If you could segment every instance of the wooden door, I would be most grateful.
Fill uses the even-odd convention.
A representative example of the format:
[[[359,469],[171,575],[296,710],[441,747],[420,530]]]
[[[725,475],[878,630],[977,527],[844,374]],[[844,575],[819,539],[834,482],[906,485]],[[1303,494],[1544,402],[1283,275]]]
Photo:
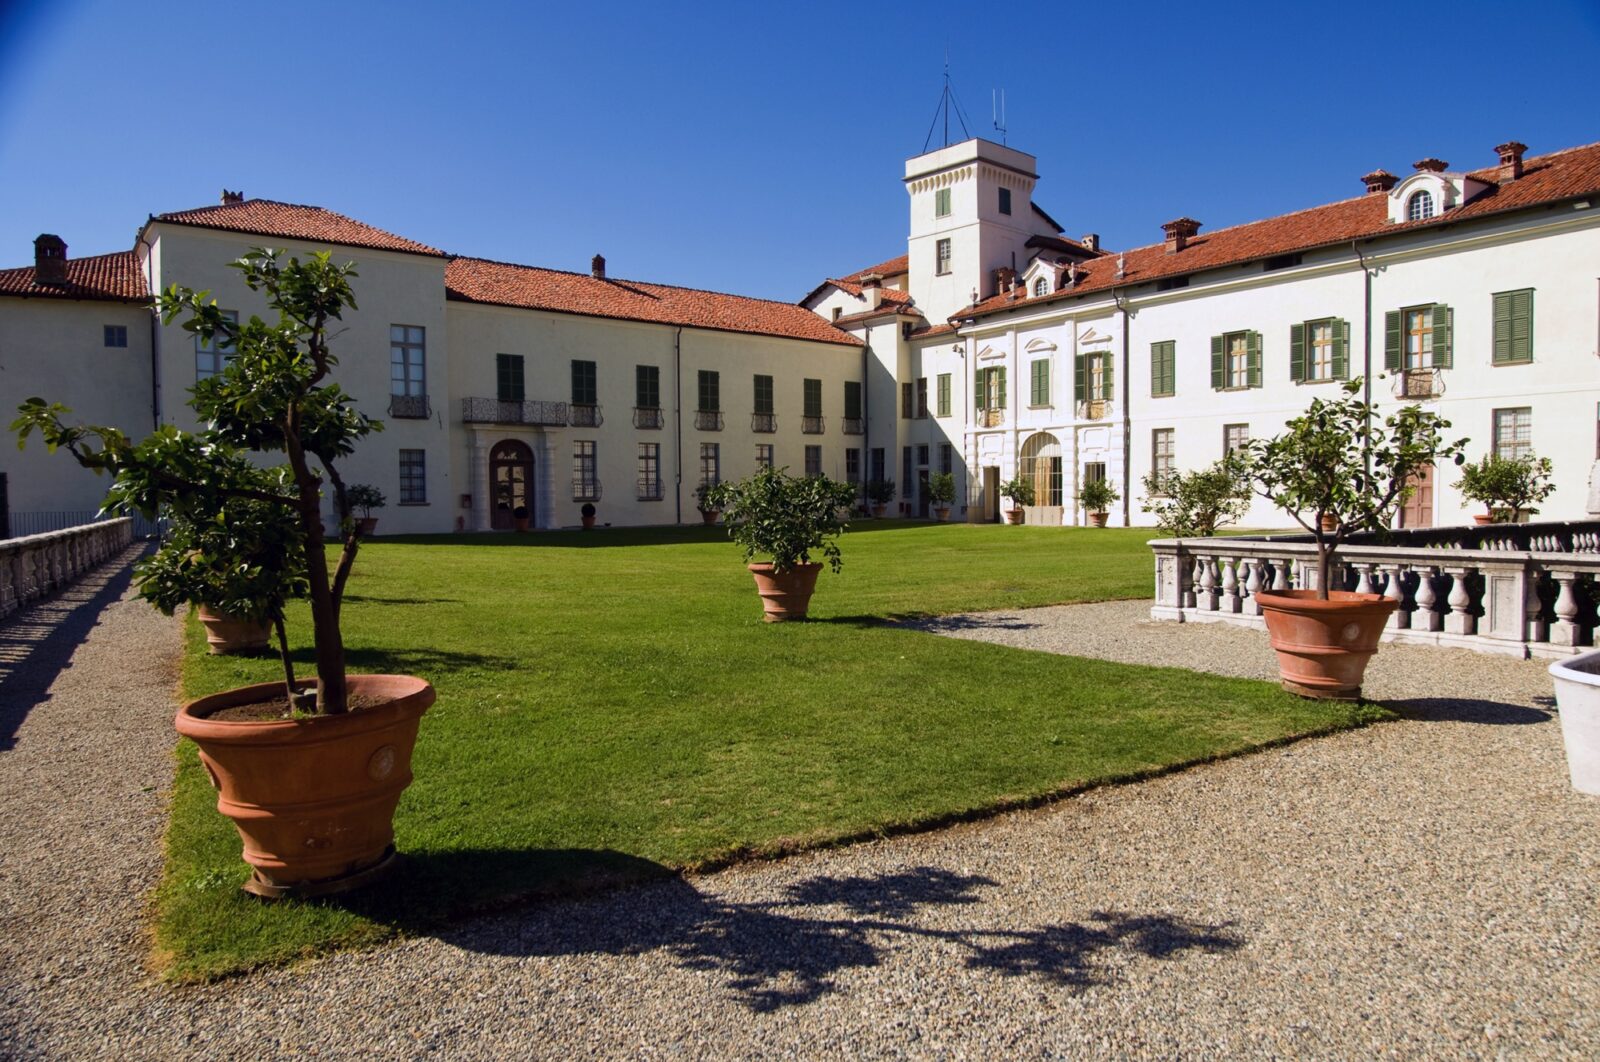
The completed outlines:
[[[532,452],[526,444],[515,440],[504,440],[493,447],[490,457],[491,511],[491,527],[496,530],[513,530],[515,511],[518,507],[525,507],[530,521],[533,517],[534,497],[532,487],[533,483],[534,463]]]
[[[1403,504],[1399,514],[1399,526],[1403,528],[1425,528],[1434,526],[1434,467],[1430,465],[1416,471],[1409,481],[1414,488],[1412,495]]]

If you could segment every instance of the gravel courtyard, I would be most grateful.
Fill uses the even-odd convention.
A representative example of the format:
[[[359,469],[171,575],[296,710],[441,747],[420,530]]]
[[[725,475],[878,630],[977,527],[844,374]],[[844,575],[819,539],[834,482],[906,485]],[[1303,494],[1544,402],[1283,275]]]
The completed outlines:
[[[480,920],[446,933],[195,988],[168,988],[149,975],[141,893],[156,873],[171,759],[178,625],[126,595],[126,574],[112,570],[0,626],[0,1057],[259,1058],[605,1056],[1305,1056],[1594,1057],[1600,1050],[1600,801],[1571,793],[1543,664],[1413,647],[1384,647],[1369,675],[1368,694],[1394,704],[1403,721],[1295,744],[950,830],[830,851]],[[1033,648],[1272,677],[1264,635],[1215,625],[1150,624],[1142,601],[955,618],[931,625],[941,633]]]

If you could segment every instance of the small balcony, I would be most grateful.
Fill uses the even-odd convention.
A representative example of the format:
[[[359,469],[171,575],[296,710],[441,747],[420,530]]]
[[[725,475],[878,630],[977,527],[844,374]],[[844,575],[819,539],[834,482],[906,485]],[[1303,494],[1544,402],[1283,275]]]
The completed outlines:
[[[776,432],[777,423],[775,414],[769,413],[754,413],[752,417],[751,431],[755,433],[771,434]]]
[[[428,395],[391,395],[388,408],[388,414],[391,418],[402,419],[427,419],[432,415]]]
[[[723,414],[719,411],[702,411],[695,412],[695,429],[702,431],[722,431],[724,424]]]
[[[530,401],[502,401],[497,399],[468,397],[462,400],[462,421],[471,424],[505,424],[556,427],[565,427],[568,423],[568,404],[564,402]]]
[[[658,407],[634,407],[633,414],[633,423],[635,428],[659,430],[663,427],[664,420],[662,408]]]
[[[1443,371],[1437,368],[1424,368],[1420,369],[1406,369],[1394,375],[1393,393],[1396,398],[1404,400],[1427,400],[1437,398],[1444,394],[1445,384]]]
[[[825,430],[825,419],[820,416],[805,416],[801,418],[801,429],[803,434],[808,434],[812,435],[823,434]]]
[[[864,432],[864,419],[860,417],[846,417],[841,420],[841,433],[847,435],[862,435]]]
[[[573,500],[583,502],[595,502],[601,499],[601,486],[597,478],[589,477],[574,477],[572,482],[573,490]]]
[[[574,427],[599,427],[604,423],[600,405],[590,404],[571,404],[569,408],[570,412],[570,424]]]
[[[658,478],[650,478],[640,477],[637,482],[637,501],[661,501],[664,497],[664,488],[663,481]]]
[[[1004,422],[1004,410],[999,408],[980,409],[976,412],[977,425],[981,428],[993,428],[1002,426]]]
[[[1107,419],[1109,404],[1105,399],[1093,399],[1076,402],[1076,409],[1077,419],[1085,421],[1097,421]]]

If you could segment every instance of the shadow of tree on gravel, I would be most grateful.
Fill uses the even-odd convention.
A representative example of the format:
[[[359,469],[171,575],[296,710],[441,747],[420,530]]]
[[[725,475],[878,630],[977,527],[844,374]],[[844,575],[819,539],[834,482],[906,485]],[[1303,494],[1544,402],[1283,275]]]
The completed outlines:
[[[1191,950],[1219,953],[1237,950],[1244,942],[1226,925],[1206,925],[1171,915],[1095,911],[1082,921],[1017,929],[947,928],[927,925],[918,917],[929,909],[982,905],[981,891],[998,883],[991,879],[927,866],[896,873],[840,877],[820,876],[790,887],[782,899],[766,902],[728,902],[706,895],[682,878],[587,903],[548,908],[519,917],[486,921],[441,937],[449,943],[470,951],[518,956],[631,955],[660,950],[688,969],[723,975],[728,991],[749,1010],[760,1013],[808,1004],[842,989],[837,978],[846,970],[879,966],[889,946],[906,943],[936,943],[961,949],[967,969],[994,971],[1007,976],[1033,976],[1076,989],[1112,982],[1111,959],[1117,952],[1163,959]]]
[[[1444,698],[1438,697],[1394,700],[1381,702],[1405,719],[1426,722],[1461,722],[1484,725],[1526,725],[1549,721],[1554,717],[1550,712],[1522,705],[1489,700]]]

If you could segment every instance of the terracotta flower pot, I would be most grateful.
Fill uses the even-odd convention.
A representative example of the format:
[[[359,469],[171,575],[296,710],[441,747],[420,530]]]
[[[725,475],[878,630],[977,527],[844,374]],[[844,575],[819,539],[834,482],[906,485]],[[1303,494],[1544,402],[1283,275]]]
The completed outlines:
[[[872,516],[875,518],[882,518],[886,516],[888,505],[885,503],[873,503],[871,507]]]
[[[530,525],[530,518],[526,517],[513,517],[514,529],[517,533],[528,532]]]
[[[392,817],[400,795],[412,780],[410,764],[421,716],[435,700],[435,690],[423,679],[408,676],[369,675],[348,677],[351,698],[381,697],[384,703],[342,715],[265,721],[219,721],[206,718],[219,710],[283,696],[282,683],[255,684],[195,700],[179,710],[175,721],[178,732],[198,743],[201,759],[219,792],[217,810],[233,821],[243,839],[243,858],[255,870],[245,890],[265,897],[310,896],[346,891],[373,880],[392,864],[394,854]]]
[[[758,563],[746,565],[754,577],[758,593],[762,597],[765,622],[781,622],[806,618],[809,605],[822,564],[818,563],[802,564],[781,573],[773,573],[771,563]]]
[[[1305,697],[1348,700],[1358,700],[1365,668],[1377,649],[1385,624],[1399,603],[1381,595],[1332,590],[1328,600],[1318,600],[1315,590],[1259,592],[1254,597],[1260,606],[1279,662],[1283,688]]]
[[[375,534],[376,528],[378,524],[378,518],[372,517],[357,518],[356,522],[359,533],[362,537],[368,537]]]
[[[1106,512],[1091,512],[1087,514],[1089,526],[1098,528],[1102,528],[1106,526],[1108,515]]]
[[[586,530],[593,529],[596,522],[596,516],[581,516],[581,522],[582,528]]]
[[[1325,533],[1334,533],[1338,531],[1339,526],[1339,522],[1336,516],[1324,514],[1320,520],[1320,528]]]
[[[1014,507],[1006,512],[1007,523],[1015,525],[1024,523],[1024,510],[1020,507]]]
[[[720,510],[700,510],[703,520],[706,525],[715,525],[720,517]]]
[[[934,513],[937,520],[941,522],[947,521],[950,515],[951,507],[947,505],[943,505],[934,507]]]
[[[1495,520],[1493,513],[1480,513],[1472,515],[1475,524],[1480,526],[1493,524]]]
[[[230,614],[216,612],[201,604],[198,610],[198,618],[207,631],[208,653],[219,655],[267,649],[270,641],[271,628],[269,624],[236,617]]]

